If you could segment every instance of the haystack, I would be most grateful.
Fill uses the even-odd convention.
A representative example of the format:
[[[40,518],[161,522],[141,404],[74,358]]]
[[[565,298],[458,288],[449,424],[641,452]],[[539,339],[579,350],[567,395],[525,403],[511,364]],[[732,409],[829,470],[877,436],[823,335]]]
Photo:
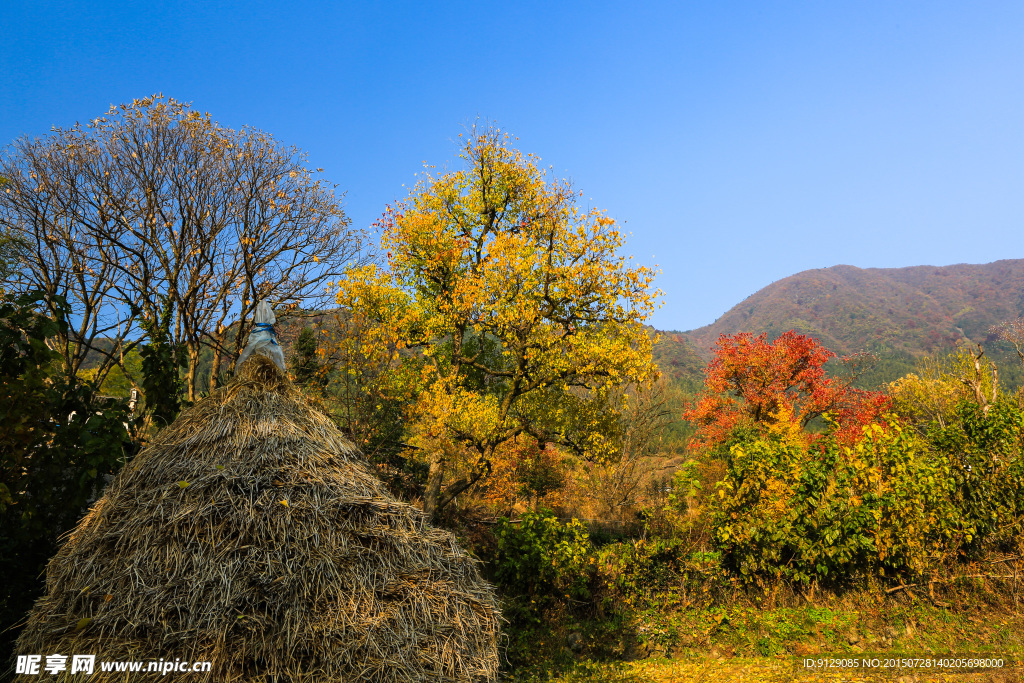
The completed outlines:
[[[493,588],[481,579],[476,561],[458,547],[451,533],[432,527],[418,510],[390,495],[361,454],[325,416],[313,409],[272,360],[257,353],[240,366],[236,379],[186,411],[126,466],[47,566],[45,595],[36,602],[16,648],[20,655],[67,655],[67,670],[48,680],[81,680],[70,673],[73,654],[97,655],[93,681],[165,679],[158,673],[106,673],[99,670],[101,661],[211,661],[210,673],[188,673],[191,681],[489,681],[497,678],[499,615]]]

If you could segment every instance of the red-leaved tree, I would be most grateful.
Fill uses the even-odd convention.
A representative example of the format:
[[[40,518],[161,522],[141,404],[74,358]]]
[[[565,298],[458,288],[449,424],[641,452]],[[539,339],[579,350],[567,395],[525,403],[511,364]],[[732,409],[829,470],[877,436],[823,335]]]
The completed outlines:
[[[791,330],[769,343],[764,333],[755,337],[749,333],[721,336],[716,343],[715,357],[706,368],[704,390],[682,415],[698,426],[693,445],[702,450],[711,450],[727,441],[737,427],[745,425],[758,429],[783,428],[790,432],[799,432],[808,444],[817,437],[805,431],[812,420],[826,413],[837,423],[836,437],[846,444],[856,439],[864,425],[878,421],[890,403],[885,394],[852,388],[849,381],[827,376],[823,365],[836,355],[811,337],[798,334]]]

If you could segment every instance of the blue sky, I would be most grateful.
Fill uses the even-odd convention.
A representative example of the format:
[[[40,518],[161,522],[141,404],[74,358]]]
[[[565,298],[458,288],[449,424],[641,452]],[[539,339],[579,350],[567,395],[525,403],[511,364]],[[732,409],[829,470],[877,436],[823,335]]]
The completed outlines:
[[[228,127],[250,125],[270,132],[281,142],[302,148],[346,194],[346,209],[356,226],[369,226],[386,204],[404,196],[425,162],[442,167],[456,158],[455,138],[479,116],[495,122],[584,192],[586,201],[623,223],[630,255],[659,269],[664,305],[650,321],[660,329],[689,329],[710,323],[749,294],[796,271],[842,264],[869,267],[979,263],[1024,256],[1024,2],[868,2],[462,2],[60,2],[9,0],[0,11],[0,141],[46,134],[50,128],[96,118],[112,105],[158,92],[189,102]]]

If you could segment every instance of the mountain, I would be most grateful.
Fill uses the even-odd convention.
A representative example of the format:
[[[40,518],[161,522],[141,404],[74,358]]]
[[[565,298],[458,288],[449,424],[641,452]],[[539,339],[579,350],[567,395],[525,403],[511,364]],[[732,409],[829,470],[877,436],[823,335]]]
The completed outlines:
[[[960,264],[942,267],[924,266],[883,269],[842,265],[800,272],[765,287],[732,308],[712,324],[683,333],[663,333],[657,356],[689,358],[694,353],[707,360],[719,335],[742,332],[765,333],[771,338],[791,329],[816,338],[825,346],[841,356],[865,351],[875,353],[880,361],[868,384],[890,381],[913,369],[915,361],[924,355],[949,352],[960,342],[982,343],[990,357],[995,358],[1005,379],[1019,384],[1020,366],[1006,344],[996,341],[989,328],[1024,315],[1024,258],[980,265]]]
[[[703,382],[703,370],[710,356],[710,353],[704,353],[694,345],[693,340],[684,333],[668,331],[670,332],[656,332],[658,340],[654,345],[652,351],[653,358],[660,371],[687,393],[694,393],[699,390]]]

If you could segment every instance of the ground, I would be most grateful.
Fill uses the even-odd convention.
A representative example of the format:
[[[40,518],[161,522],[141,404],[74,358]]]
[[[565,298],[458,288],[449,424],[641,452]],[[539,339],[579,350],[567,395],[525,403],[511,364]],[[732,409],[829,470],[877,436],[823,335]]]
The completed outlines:
[[[1012,606],[956,611],[919,602],[894,600],[881,596],[874,605],[869,595],[864,593],[829,606],[810,605],[769,609],[738,606],[706,610],[643,611],[636,614],[629,632],[636,633],[636,645],[623,648],[623,640],[605,650],[610,655],[592,662],[583,652],[547,650],[545,656],[517,672],[511,679],[534,683],[681,683],[711,681],[820,683],[866,681],[1004,683],[1024,682],[1024,612]],[[934,661],[913,663],[899,660],[968,657],[990,660],[988,668],[951,668]],[[576,631],[583,640],[595,641],[612,634],[582,627]]]
[[[690,658],[679,660],[658,659],[622,664],[582,665],[576,670],[545,679],[535,678],[556,683],[688,683],[692,682],[783,683],[842,683],[894,681],[901,683],[948,682],[965,683],[1018,683],[1024,670],[1019,664],[970,673],[929,671],[925,669],[875,669],[870,672],[849,668],[839,668],[826,672],[809,670],[803,664],[802,658],[779,656],[773,658]]]

